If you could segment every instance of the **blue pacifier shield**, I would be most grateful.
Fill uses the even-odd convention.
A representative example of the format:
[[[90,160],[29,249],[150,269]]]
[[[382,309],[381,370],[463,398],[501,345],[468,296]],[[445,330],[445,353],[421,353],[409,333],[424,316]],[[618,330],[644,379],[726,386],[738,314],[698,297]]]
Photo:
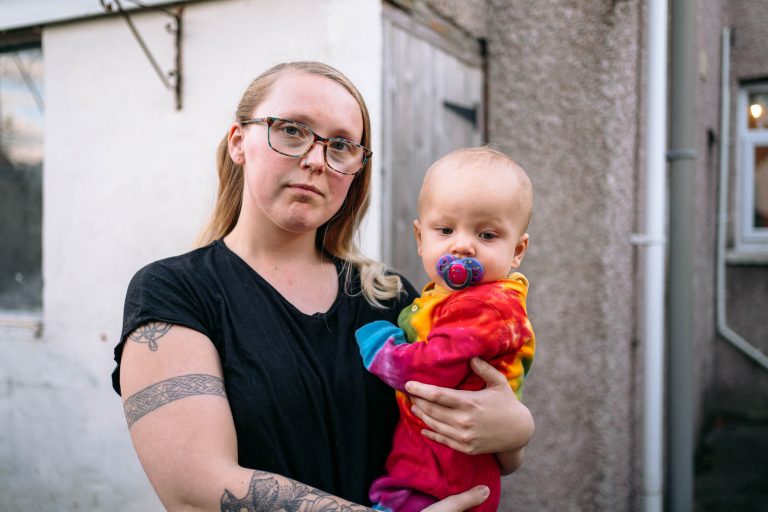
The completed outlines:
[[[445,255],[439,259],[436,265],[437,272],[443,279],[447,286],[454,290],[460,290],[472,285],[477,284],[481,281],[484,273],[483,267],[479,261],[473,258],[466,258],[460,259],[450,255]]]

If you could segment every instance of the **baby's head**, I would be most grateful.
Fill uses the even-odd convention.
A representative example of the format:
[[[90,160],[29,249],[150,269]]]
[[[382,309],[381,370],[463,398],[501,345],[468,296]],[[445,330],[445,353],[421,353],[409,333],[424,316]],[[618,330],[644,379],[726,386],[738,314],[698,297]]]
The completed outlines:
[[[496,281],[503,278],[520,265],[528,246],[527,229],[532,207],[532,185],[525,171],[506,155],[489,147],[458,149],[435,162],[426,173],[418,201],[418,218],[414,223],[414,232],[424,267],[431,280],[445,288],[445,284],[435,265],[442,256],[449,255],[459,258],[474,258],[482,264],[484,271],[482,282]]]

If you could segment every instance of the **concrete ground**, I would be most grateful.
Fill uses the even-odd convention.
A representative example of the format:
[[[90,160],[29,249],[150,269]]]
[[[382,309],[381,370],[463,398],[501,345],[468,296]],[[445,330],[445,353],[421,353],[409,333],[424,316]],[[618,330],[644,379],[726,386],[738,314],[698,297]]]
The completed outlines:
[[[725,417],[716,417],[708,425],[696,454],[695,501],[695,512],[768,512],[768,419],[762,421]]]

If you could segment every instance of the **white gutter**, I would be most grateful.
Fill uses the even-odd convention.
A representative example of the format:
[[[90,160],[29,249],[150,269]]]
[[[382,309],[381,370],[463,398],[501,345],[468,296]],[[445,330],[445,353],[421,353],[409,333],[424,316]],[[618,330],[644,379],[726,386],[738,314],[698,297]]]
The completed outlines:
[[[650,0],[648,10],[647,112],[646,147],[645,235],[633,238],[634,242],[645,246],[644,292],[642,317],[643,323],[644,368],[643,461],[643,484],[642,488],[643,508],[646,512],[661,512],[663,508],[663,433],[664,389],[665,285],[665,252],[666,248],[665,225],[667,198],[666,163],[666,142],[667,136],[666,115],[668,9],[667,0]]]
[[[717,310],[717,326],[719,334],[755,362],[768,370],[768,357],[729,327],[726,318],[725,250],[728,215],[728,206],[730,126],[730,29],[726,27],[722,32],[722,72],[721,95],[720,160],[719,198],[718,205],[717,255],[717,288],[716,292]]]

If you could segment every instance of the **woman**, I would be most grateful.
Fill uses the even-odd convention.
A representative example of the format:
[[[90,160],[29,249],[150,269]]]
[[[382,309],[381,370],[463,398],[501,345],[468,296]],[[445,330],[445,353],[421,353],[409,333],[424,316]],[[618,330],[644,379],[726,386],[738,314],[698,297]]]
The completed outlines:
[[[382,472],[397,413],[392,391],[365,371],[356,349],[354,329],[377,318],[394,321],[401,308],[415,297],[414,287],[359,254],[352,236],[367,207],[370,182],[370,123],[363,99],[346,77],[319,62],[276,65],[253,81],[242,98],[234,121],[218,151],[220,185],[216,207],[207,232],[207,245],[191,253],[153,263],[137,273],[128,289],[122,338],[114,353],[118,366],[113,375],[115,390],[122,394],[130,432],[140,460],[163,504],[170,510],[366,509],[368,485]],[[502,375],[479,360],[472,367],[490,383],[486,390],[463,393],[412,382],[409,386],[418,414],[431,429],[424,435],[467,453],[497,453],[505,473],[518,467],[534,426],[529,411],[515,399]],[[488,488],[478,487],[433,505],[429,510],[463,510],[484,501]]]

